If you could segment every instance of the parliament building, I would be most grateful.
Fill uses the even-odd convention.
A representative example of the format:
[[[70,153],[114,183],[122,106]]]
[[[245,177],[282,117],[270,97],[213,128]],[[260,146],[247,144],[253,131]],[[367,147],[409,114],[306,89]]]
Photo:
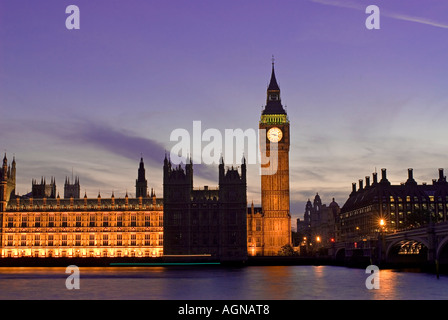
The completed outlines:
[[[78,177],[71,185],[67,177],[64,188],[64,198],[60,198],[54,178],[48,185],[43,177],[40,184],[32,180],[32,192],[25,196],[15,196],[15,162],[11,162],[13,168],[9,169],[5,155],[1,172],[1,189],[2,193],[1,210],[2,217],[0,257],[157,257],[163,255],[163,200],[156,197],[153,191],[149,195],[145,187],[143,158],[141,159],[136,189],[138,197],[130,199],[127,194],[124,198],[115,198],[113,192],[110,197],[105,198],[98,194],[97,198],[88,198],[86,193],[82,199],[79,195],[79,181]]]
[[[221,159],[218,170],[218,187],[193,188],[193,166],[191,161],[182,166],[173,164],[166,156],[163,163],[163,198],[157,198],[152,188],[149,194],[143,159],[140,160],[135,187],[135,197],[116,198],[113,193],[107,197],[98,193],[97,197],[80,196],[80,178],[65,179],[63,198],[59,194],[54,177],[48,182],[42,177],[40,181],[33,179],[31,193],[21,196],[16,195],[16,164],[15,157],[10,165],[5,154],[0,172],[0,258],[39,257],[135,257],[202,256],[221,261],[245,261],[248,255],[278,255],[284,246],[291,245],[291,229],[289,175],[290,126],[285,108],[281,105],[280,92],[272,63],[271,79],[267,91],[267,100],[259,122],[259,128],[267,133],[260,144],[262,156],[269,159],[274,149],[279,155],[270,159],[270,165],[261,164],[261,207],[247,206],[247,184],[245,159],[240,167],[226,167]]]

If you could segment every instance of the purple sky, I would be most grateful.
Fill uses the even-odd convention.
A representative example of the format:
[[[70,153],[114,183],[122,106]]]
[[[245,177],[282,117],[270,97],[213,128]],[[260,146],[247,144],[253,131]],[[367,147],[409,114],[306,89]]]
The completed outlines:
[[[17,193],[24,194],[31,190],[31,179],[54,176],[60,192],[66,176],[79,175],[83,192],[93,197],[101,190],[102,196],[133,194],[140,153],[145,159],[149,184],[162,197],[162,163],[165,149],[171,149],[170,134],[176,127],[191,130],[193,121],[200,120],[203,128],[257,129],[271,69],[271,56],[275,55],[277,76],[291,124],[291,206],[294,219],[303,215],[305,201],[319,192],[324,203],[330,204],[332,196],[342,206],[351,190],[351,183],[385,167],[392,183],[405,182],[408,168],[414,168],[414,176],[418,182],[429,182],[438,175],[437,168],[447,168],[448,64],[448,2],[432,0],[373,0],[368,2],[357,0],[314,0],[274,1],[256,0],[124,1],[0,0],[0,149],[17,156]],[[196,167],[195,186],[217,185],[217,167]],[[256,165],[249,166],[248,201],[259,205],[260,179]],[[367,30],[365,9],[371,3],[381,9],[381,30]],[[65,8],[71,4],[79,6],[81,14],[81,30],[67,30]]]

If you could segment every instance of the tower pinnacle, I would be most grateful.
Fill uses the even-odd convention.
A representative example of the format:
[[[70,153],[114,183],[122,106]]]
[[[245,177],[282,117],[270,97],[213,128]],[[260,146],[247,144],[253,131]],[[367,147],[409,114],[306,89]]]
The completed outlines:
[[[267,97],[266,106],[262,113],[265,114],[287,114],[281,103],[280,93],[280,89],[278,83],[276,79],[274,58],[272,58],[272,68],[270,82],[267,89]]]

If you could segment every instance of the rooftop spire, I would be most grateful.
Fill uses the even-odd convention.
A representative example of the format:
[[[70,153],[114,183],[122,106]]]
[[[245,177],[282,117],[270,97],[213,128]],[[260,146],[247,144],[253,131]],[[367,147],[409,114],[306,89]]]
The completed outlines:
[[[268,91],[280,91],[280,89],[276,80],[275,73],[275,69],[274,64],[275,66],[275,60],[273,55],[272,58],[272,71],[271,76],[270,83],[268,87]]]
[[[287,114],[281,103],[280,93],[280,89],[276,79],[275,72],[275,65],[274,61],[276,61],[272,55],[272,69],[270,82],[267,89],[267,99],[266,106],[261,114]]]

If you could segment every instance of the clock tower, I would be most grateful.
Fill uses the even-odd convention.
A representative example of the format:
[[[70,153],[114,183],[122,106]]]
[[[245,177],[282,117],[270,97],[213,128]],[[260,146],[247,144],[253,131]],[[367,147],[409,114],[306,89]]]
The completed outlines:
[[[262,157],[261,172],[261,198],[263,222],[263,255],[278,255],[284,245],[291,245],[291,226],[290,203],[289,174],[290,124],[285,110],[282,105],[280,97],[280,89],[275,76],[274,63],[273,61],[271,78],[267,91],[267,100],[266,105],[263,109],[259,123],[260,135],[260,149]]]

